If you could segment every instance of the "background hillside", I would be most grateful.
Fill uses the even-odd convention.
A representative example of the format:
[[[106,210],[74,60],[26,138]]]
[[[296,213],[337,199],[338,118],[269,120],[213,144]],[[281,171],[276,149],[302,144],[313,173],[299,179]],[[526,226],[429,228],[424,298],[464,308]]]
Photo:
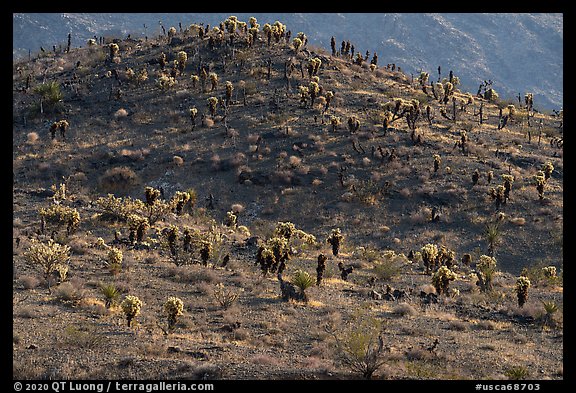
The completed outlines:
[[[455,81],[463,75],[454,66],[455,78],[436,83],[435,67],[415,78],[379,53],[379,58],[334,54],[315,33],[291,24],[278,15],[256,19],[196,20],[211,25],[209,29],[182,17],[184,31],[166,29],[169,34],[126,38],[126,32],[54,52],[50,49],[13,63],[13,192],[12,327],[14,379],[167,379],[174,380],[219,379],[314,380],[371,378],[385,380],[563,379],[563,113],[534,112],[528,93],[521,103],[498,98],[492,89],[468,91]],[[443,77],[450,69],[442,63]]]
[[[533,92],[536,108],[541,110],[560,109],[563,104],[563,14],[495,13],[452,13],[448,14],[416,13],[236,13],[240,19],[247,20],[251,15],[261,20],[280,20],[290,26],[294,34],[302,30],[310,35],[310,44],[329,49],[331,36],[335,35],[338,47],[343,40],[350,40],[360,52],[377,52],[382,63],[395,63],[404,69],[407,74],[414,73],[416,77],[421,69],[437,78],[437,66],[442,66],[444,78],[451,69],[461,78],[463,89],[475,92],[482,81],[493,80],[495,89],[500,92],[502,98],[513,98],[528,91]],[[65,44],[68,33],[72,33],[72,46],[85,46],[86,40],[95,36],[132,34],[133,38],[152,37],[161,33],[161,23],[167,29],[181,22],[184,29],[191,23],[202,22],[213,25],[225,19],[230,13],[171,13],[140,13],[136,14],[118,13],[29,13],[13,15],[13,52],[15,56],[27,56],[30,49],[33,55],[42,46],[48,50],[54,45]]]

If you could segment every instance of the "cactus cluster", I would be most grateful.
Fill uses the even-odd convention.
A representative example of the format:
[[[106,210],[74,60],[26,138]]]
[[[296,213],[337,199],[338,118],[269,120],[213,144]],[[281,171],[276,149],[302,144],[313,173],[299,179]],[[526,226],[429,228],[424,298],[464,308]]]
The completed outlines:
[[[39,213],[43,226],[45,222],[53,223],[58,226],[66,226],[66,230],[68,235],[74,232],[78,227],[80,223],[80,216],[78,211],[74,208],[59,204],[53,204],[47,208],[40,208]]]

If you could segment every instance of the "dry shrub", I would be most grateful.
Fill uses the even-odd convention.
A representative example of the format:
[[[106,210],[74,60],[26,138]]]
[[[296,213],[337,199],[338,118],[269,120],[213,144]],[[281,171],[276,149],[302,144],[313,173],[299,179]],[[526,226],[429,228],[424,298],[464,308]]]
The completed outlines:
[[[214,125],[214,120],[209,117],[206,117],[203,122],[203,125],[208,128],[212,128]]]
[[[27,134],[27,143],[30,144],[35,144],[39,138],[39,137],[38,133],[34,132],[31,132]]]
[[[124,166],[122,167],[115,167],[108,170],[98,179],[99,186],[103,192],[117,194],[124,194],[140,184],[140,180],[136,173],[131,168]]]
[[[236,213],[238,214],[243,212],[245,210],[244,206],[238,203],[231,205],[231,210]]]
[[[415,224],[423,224],[428,222],[431,220],[431,216],[432,212],[430,208],[426,206],[422,206],[424,207],[420,207],[417,211],[410,213],[410,221]]]
[[[19,278],[20,285],[21,284],[22,285],[24,289],[33,289],[37,287],[40,283],[40,281],[37,277],[33,276],[23,276]]]
[[[128,111],[123,108],[122,108],[118,110],[114,113],[114,118],[117,120],[119,120],[128,116]]]
[[[410,198],[412,194],[411,190],[409,188],[405,187],[406,188],[402,188],[399,192],[400,195],[405,198]]]
[[[399,303],[393,308],[392,312],[394,315],[401,316],[416,316],[418,313],[416,309],[411,305],[407,303]]]
[[[525,225],[526,221],[525,218],[519,217],[515,218],[511,218],[509,219],[510,223],[515,224],[513,225],[521,226]]]

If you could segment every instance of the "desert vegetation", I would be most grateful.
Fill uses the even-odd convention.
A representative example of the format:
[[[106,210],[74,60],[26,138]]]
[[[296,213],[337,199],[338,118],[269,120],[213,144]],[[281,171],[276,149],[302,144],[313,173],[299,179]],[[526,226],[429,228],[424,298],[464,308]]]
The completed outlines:
[[[563,142],[563,122],[559,113],[540,112],[533,94],[526,91],[524,103],[510,105],[485,81],[475,94],[463,91],[454,72],[436,83],[427,69],[415,78],[370,48],[357,48],[345,37],[332,37],[331,51],[311,45],[305,32],[294,32],[280,21],[242,21],[232,15],[216,27],[190,21],[143,39],[108,37],[62,52],[44,52],[13,65],[13,377],[19,379],[508,379],[516,378],[563,379]]]

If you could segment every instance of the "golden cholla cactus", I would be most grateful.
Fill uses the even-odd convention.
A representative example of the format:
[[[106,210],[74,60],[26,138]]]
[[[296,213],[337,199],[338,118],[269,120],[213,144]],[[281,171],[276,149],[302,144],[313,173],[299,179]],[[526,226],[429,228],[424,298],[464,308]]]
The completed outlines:
[[[302,40],[300,38],[296,37],[292,40],[292,45],[294,49],[294,50],[297,54],[303,44]]]
[[[119,51],[119,46],[115,43],[111,43],[110,45],[109,43],[110,57],[112,58],[118,55]]]
[[[218,99],[215,97],[209,97],[207,101],[210,112],[212,116],[215,116],[218,102]]]
[[[327,239],[327,243],[331,244],[332,248],[332,252],[334,256],[337,256],[339,253],[342,241],[343,241],[344,237],[341,233],[341,229],[340,228],[336,228],[331,230],[331,232]]]
[[[552,171],[553,173],[554,168],[553,164],[549,161],[542,166],[542,170],[544,173],[545,180],[547,180],[551,177]]]
[[[186,65],[186,64],[188,57],[186,52],[184,51],[179,51],[177,55],[178,67],[180,74],[182,74]]]
[[[439,295],[448,293],[448,287],[450,282],[456,279],[457,275],[446,266],[442,266],[432,275],[432,283],[436,290]]]
[[[433,155],[434,163],[434,173],[436,173],[437,172],[439,168],[441,163],[441,159],[440,155],[436,154]]]
[[[232,93],[234,89],[232,82],[228,81],[227,80],[225,85],[226,93],[226,106],[230,105],[231,103],[232,97]]]
[[[528,289],[530,288],[531,284],[530,280],[526,277],[525,276],[521,276],[517,279],[515,287],[517,295],[518,305],[519,307],[523,307],[527,300],[528,296]]]
[[[212,91],[217,87],[218,83],[218,75],[214,72],[210,72],[208,76],[211,83],[211,91]]]
[[[299,89],[300,97],[300,102],[302,103],[303,107],[306,107],[307,100],[309,95],[309,88],[306,86],[304,86],[300,85],[298,89]]]
[[[433,269],[435,266],[438,253],[438,249],[436,245],[429,243],[421,248],[421,254],[424,265],[426,269],[426,274],[430,274],[430,269]]]
[[[131,295],[127,295],[121,304],[121,308],[125,315],[128,323],[128,327],[132,327],[132,322],[135,317],[140,314],[142,306],[142,302],[137,296]]]
[[[60,265],[68,265],[70,254],[70,247],[66,245],[62,245],[53,241],[52,239],[49,239],[47,243],[40,242],[35,239],[31,239],[31,245],[23,255],[24,259],[28,264],[40,267],[43,270],[44,278],[48,285],[48,289],[50,290],[50,282],[49,278],[52,273],[53,272],[58,270]]]
[[[169,28],[168,33],[168,37],[170,37],[170,38],[175,36],[177,32],[176,28],[172,26],[172,27]]]
[[[497,270],[497,263],[496,258],[485,255],[481,255],[478,262],[476,264],[476,269],[475,271],[479,281],[478,281],[477,285],[479,285],[482,292],[486,292],[492,290],[492,280]]]
[[[179,297],[170,296],[163,305],[164,312],[167,316],[168,322],[168,330],[169,332],[173,330],[175,326],[177,321],[177,317],[183,315],[184,307],[183,301]]]
[[[39,213],[41,220],[55,224],[59,226],[66,225],[67,234],[70,234],[76,230],[80,223],[80,216],[77,210],[71,207],[66,206],[59,204],[54,204],[47,208],[40,208]]]
[[[514,178],[512,175],[502,174],[502,179],[504,182],[504,190],[505,188],[504,196],[506,200],[508,200],[512,185],[515,179]]]
[[[543,274],[546,278],[553,278],[557,277],[557,271],[555,266],[546,266],[541,269]]]
[[[332,130],[334,133],[337,127],[337,126],[341,124],[341,120],[340,117],[335,116],[331,116],[330,118],[330,122],[332,127]]]
[[[535,185],[539,196],[539,199],[542,200],[544,199],[544,194],[546,182],[545,173],[542,171],[538,171],[534,178]]]

